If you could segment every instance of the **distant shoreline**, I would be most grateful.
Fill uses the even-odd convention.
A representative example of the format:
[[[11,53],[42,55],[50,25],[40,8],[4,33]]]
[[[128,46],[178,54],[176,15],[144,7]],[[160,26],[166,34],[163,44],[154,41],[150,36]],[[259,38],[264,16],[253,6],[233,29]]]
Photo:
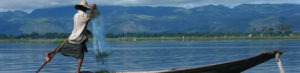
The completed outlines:
[[[133,42],[150,41],[219,41],[242,40],[300,40],[300,36],[277,36],[273,37],[131,37],[113,38],[107,38],[106,40],[109,42]],[[63,39],[0,39],[0,43],[51,43],[58,44],[63,42],[65,40]],[[93,40],[91,39],[88,41],[90,42]]]

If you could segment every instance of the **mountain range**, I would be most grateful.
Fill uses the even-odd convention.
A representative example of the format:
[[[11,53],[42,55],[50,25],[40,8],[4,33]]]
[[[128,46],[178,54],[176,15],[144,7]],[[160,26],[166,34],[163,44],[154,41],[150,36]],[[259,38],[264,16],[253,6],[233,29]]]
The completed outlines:
[[[154,33],[167,32],[171,33],[182,32],[251,32],[253,28],[260,29],[266,26],[269,27],[274,27],[280,24],[288,25],[292,25],[292,29],[295,33],[300,31],[300,5],[296,4],[243,4],[232,8],[221,5],[210,5],[197,7],[189,9],[182,8],[178,7],[158,7],[136,6],[131,6],[127,7],[121,6],[97,6],[101,13],[101,17],[103,21],[104,27],[104,31],[108,33],[124,33],[128,32],[139,33],[145,32]],[[33,10],[30,14],[22,11],[16,11],[0,12],[0,33],[9,34],[17,34],[37,32],[39,33],[54,32],[65,32],[70,33],[73,28],[73,15],[77,12],[73,6],[62,6],[64,7],[44,8]],[[90,29],[93,25],[88,25]]]

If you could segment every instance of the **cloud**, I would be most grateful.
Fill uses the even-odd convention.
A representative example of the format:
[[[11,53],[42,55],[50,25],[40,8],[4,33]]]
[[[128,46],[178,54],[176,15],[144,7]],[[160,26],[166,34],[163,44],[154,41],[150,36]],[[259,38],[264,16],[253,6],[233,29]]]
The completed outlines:
[[[283,3],[300,4],[300,0],[86,0],[90,3],[95,3],[99,5],[110,5],[129,6],[167,6],[178,7],[191,8],[199,6],[210,5],[210,4],[217,5],[224,5],[229,7],[233,7],[242,4],[262,4],[266,3],[271,4],[279,4]],[[80,2],[82,0],[1,0],[0,5],[0,11],[15,10],[21,10],[30,12],[31,10],[39,8],[44,8],[60,6],[73,5],[74,5]]]

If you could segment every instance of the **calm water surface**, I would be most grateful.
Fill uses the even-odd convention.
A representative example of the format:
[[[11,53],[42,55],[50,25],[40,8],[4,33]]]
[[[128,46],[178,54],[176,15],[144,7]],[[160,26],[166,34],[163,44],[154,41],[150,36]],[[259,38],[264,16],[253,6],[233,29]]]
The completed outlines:
[[[170,42],[112,42],[108,43],[111,49],[111,55],[108,59],[104,64],[98,63],[96,62],[93,50],[92,49],[92,45],[88,43],[89,51],[85,56],[83,65],[82,70],[89,71],[95,71],[101,69],[106,69],[112,71],[143,71],[160,70],[192,67],[212,64],[229,61],[246,58],[257,55],[262,51],[278,49],[279,48],[285,52],[281,57],[286,73],[300,73],[300,41],[220,41],[186,42],[179,42],[174,41]],[[0,73],[34,73],[40,66],[45,60],[45,52],[49,51],[54,48],[58,46],[57,44],[0,44]],[[57,54],[51,62],[43,69],[41,73],[71,73],[76,71],[77,65],[77,60],[73,58],[69,57],[62,56],[61,54]],[[279,73],[275,59],[271,59],[265,63],[259,65],[242,73]]]

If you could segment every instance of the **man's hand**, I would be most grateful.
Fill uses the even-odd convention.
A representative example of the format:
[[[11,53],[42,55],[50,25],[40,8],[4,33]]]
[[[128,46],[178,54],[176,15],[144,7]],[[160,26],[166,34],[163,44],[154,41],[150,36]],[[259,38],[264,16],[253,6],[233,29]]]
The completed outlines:
[[[96,4],[92,4],[91,9],[90,7],[90,11],[88,15],[90,17],[92,17],[93,16],[94,10],[96,6]]]

